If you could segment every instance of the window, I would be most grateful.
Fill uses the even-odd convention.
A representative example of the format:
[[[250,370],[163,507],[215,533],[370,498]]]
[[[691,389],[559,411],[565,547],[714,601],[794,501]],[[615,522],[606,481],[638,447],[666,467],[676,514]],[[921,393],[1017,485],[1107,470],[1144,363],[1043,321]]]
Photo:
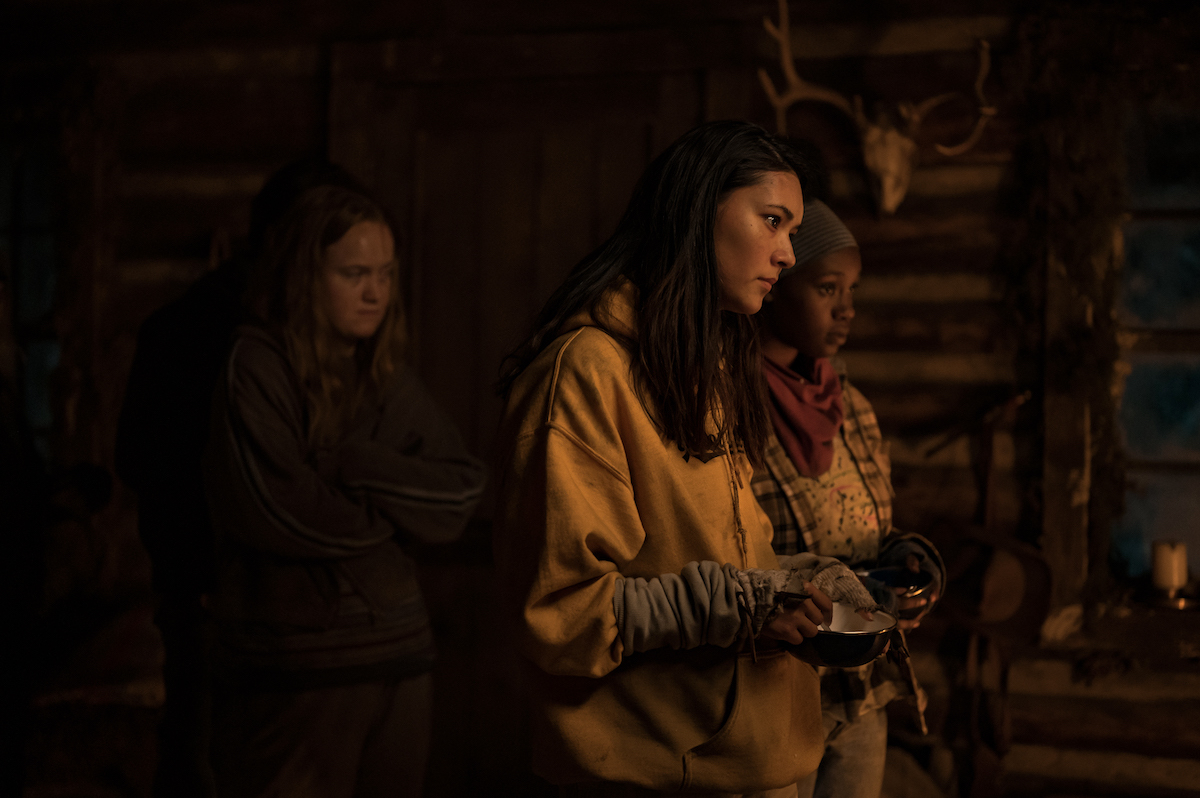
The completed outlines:
[[[1159,538],[1182,540],[1187,544],[1190,571],[1200,574],[1200,112],[1169,108],[1143,114],[1130,127],[1127,143],[1131,213],[1124,227],[1125,258],[1118,312],[1121,324],[1134,335],[1125,357],[1129,365],[1119,415],[1127,462],[1126,514],[1114,525],[1113,552],[1130,577],[1142,576],[1150,569],[1150,543]]]
[[[61,353],[53,318],[58,273],[56,245],[53,226],[54,198],[53,160],[50,152],[16,145],[13,141],[0,138],[0,263],[4,271],[0,275],[12,299],[12,334],[20,355],[14,393],[43,462],[50,461],[53,418],[51,381]]]

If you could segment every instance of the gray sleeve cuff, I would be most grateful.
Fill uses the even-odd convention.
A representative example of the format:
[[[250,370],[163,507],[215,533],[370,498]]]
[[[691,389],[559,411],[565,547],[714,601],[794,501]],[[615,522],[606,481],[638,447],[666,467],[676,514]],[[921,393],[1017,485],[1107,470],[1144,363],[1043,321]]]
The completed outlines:
[[[648,651],[656,648],[689,649],[703,645],[730,646],[735,642],[742,627],[736,572],[731,565],[723,566],[711,561],[688,563],[679,574],[667,574],[649,579],[617,577],[613,603],[619,635],[627,653]]]

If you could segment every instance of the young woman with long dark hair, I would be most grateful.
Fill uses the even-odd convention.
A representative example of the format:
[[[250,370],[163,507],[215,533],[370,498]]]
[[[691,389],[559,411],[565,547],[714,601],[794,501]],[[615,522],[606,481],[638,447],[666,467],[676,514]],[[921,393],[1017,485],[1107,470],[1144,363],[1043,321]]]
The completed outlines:
[[[528,341],[512,357],[500,383],[508,401],[499,442],[503,471],[495,536],[498,571],[516,629],[517,648],[529,664],[534,770],[570,795],[646,795],[664,792],[746,795],[784,788],[815,768],[822,749],[816,672],[779,646],[813,636],[830,611],[830,595],[865,607],[871,603],[845,566],[809,555],[782,564],[771,549],[771,525],[754,500],[749,480],[770,431],[752,314],[793,259],[791,241],[803,215],[802,166],[786,146],[753,124],[720,121],[692,130],[656,159],[643,175],[613,237],[581,262],[546,304]]]
[[[259,323],[241,328],[216,397],[206,477],[218,545],[218,584],[212,604],[219,658],[213,724],[213,763],[219,795],[420,796],[429,739],[433,641],[413,562],[404,549],[406,542],[445,542],[459,536],[481,495],[485,470],[466,450],[457,431],[402,362],[404,335],[392,232],[379,206],[356,191],[327,186],[307,190],[269,234],[250,292],[250,306]]]

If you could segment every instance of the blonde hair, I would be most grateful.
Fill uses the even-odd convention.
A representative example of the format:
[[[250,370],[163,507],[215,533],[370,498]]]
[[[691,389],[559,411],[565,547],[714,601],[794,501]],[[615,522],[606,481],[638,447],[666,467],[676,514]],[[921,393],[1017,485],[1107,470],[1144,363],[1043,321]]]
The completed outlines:
[[[332,443],[340,437],[364,401],[381,399],[384,386],[401,361],[406,337],[398,280],[393,280],[385,315],[374,335],[357,343],[354,355],[356,378],[353,385],[346,385],[338,349],[338,339],[322,303],[318,285],[328,248],[359,222],[377,222],[392,229],[381,206],[362,194],[339,186],[319,186],[305,191],[269,231],[248,291],[248,308],[282,338],[290,361],[306,396],[307,432],[311,443]]]

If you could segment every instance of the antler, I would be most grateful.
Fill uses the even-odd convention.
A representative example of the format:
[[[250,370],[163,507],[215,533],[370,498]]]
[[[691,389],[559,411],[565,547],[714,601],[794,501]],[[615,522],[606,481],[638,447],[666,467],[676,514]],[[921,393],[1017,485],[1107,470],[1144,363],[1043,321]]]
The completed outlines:
[[[759,68],[758,73],[767,96],[776,109],[778,134],[786,134],[786,111],[794,103],[806,100],[825,102],[833,105],[855,119],[855,113],[850,102],[841,94],[832,90],[803,80],[796,73],[792,55],[787,0],[779,0],[779,12],[780,22],[778,27],[767,18],[763,19],[764,28],[779,44],[782,70],[787,83],[787,90],[780,95],[765,69]]]
[[[978,42],[979,60],[979,68],[974,87],[976,98],[979,108],[979,116],[971,133],[964,141],[957,145],[947,146],[939,144],[935,145],[939,153],[948,156],[954,156],[962,154],[970,149],[978,142],[989,119],[997,115],[996,107],[989,105],[983,92],[983,86],[990,70],[990,43],[982,39]]]
[[[867,119],[860,96],[855,95],[852,103],[844,96],[830,89],[802,80],[796,72],[792,53],[787,0],[779,0],[779,26],[764,17],[763,24],[767,32],[779,45],[782,70],[786,81],[786,90],[782,93],[776,89],[766,70],[759,68],[758,73],[766,94],[776,110],[778,133],[786,135],[786,111],[794,103],[807,100],[829,103],[842,111],[856,121],[865,166],[881,213],[886,215],[894,212],[907,192],[918,157],[918,150],[914,137],[926,115],[937,106],[961,94],[952,92],[934,96],[919,103],[901,102],[898,109],[901,117],[907,124],[905,130],[898,129],[886,112],[881,111],[876,122]],[[979,40],[979,68],[975,83],[975,91],[979,115],[973,130],[966,140],[954,146],[936,145],[938,152],[948,156],[959,155],[972,148],[978,141],[988,120],[997,114],[996,108],[987,104],[983,86],[990,69],[990,47],[987,41]]]
[[[909,135],[915,136],[925,116],[935,107],[960,95],[958,92],[949,92],[926,99],[915,105],[909,102],[898,102],[897,109],[899,113],[907,122]]]

